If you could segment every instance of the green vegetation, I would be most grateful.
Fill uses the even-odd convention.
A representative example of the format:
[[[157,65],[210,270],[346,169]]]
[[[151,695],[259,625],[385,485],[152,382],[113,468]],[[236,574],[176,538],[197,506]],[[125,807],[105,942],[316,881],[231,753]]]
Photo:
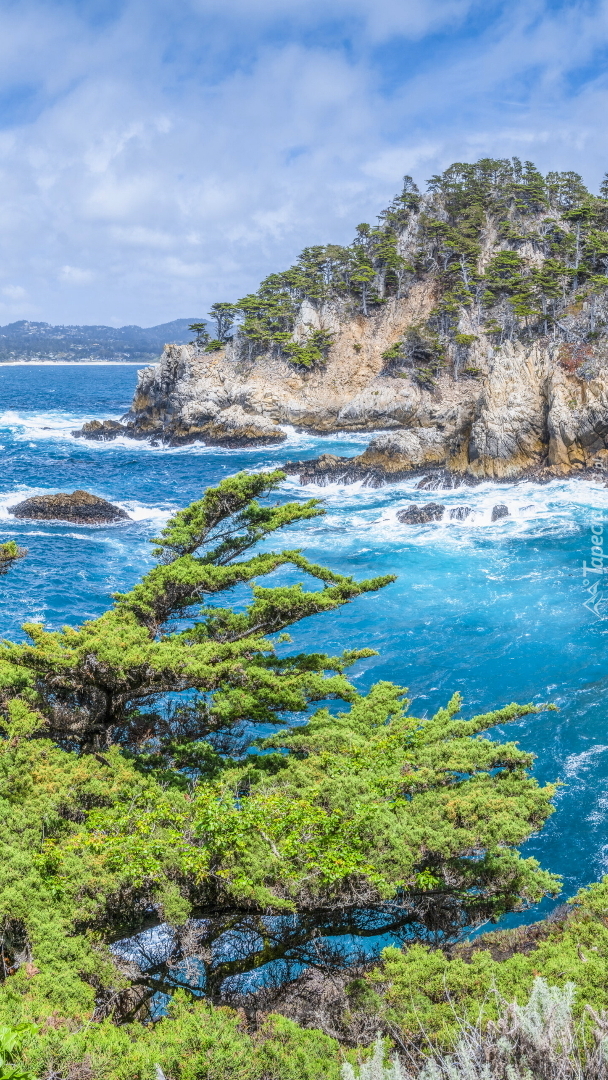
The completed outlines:
[[[207,324],[203,322],[196,322],[189,325],[188,329],[192,332],[196,334],[196,338],[195,343],[200,347],[206,346],[209,341],[209,334],[207,328]]]
[[[446,363],[445,347],[439,335],[432,325],[419,323],[411,326],[406,332],[403,338],[387,349],[383,354],[385,374],[398,374],[407,370],[420,385],[432,388],[435,384],[435,379]],[[467,346],[476,336],[460,335],[465,340],[459,344]]]
[[[323,514],[319,501],[287,502],[271,498],[284,477],[280,471],[228,478],[171,519],[155,542],[156,566],[102,616],[79,627],[26,626],[27,641],[0,643],[0,1080],[131,1078],[268,1080],[396,1077],[428,1055],[418,1080],[464,1080],[485,1059],[487,1079],[554,1076],[576,1077],[576,1060],[598,1079],[608,1006],[608,879],[579,893],[566,918],[462,942],[469,930],[559,892],[560,882],[517,848],[548,819],[554,789],[530,776],[533,756],[483,733],[546,706],[516,704],[464,720],[458,694],[431,718],[411,716],[404,688],[382,681],[363,695],[345,674],[351,664],[374,654],[368,648],[335,656],[295,652],[285,631],[304,618],[323,617],[394,580],[386,576],[360,581],[311,562],[297,549],[271,550],[273,534]],[[421,280],[433,280],[435,308],[384,351],[384,371],[431,388],[450,362],[456,376],[477,377],[479,349],[513,338],[554,337],[557,361],[568,373],[591,378],[597,342],[608,322],[608,178],[594,197],[574,172],[541,175],[531,163],[486,159],[473,165],[458,163],[431,180],[423,196],[410,179],[376,225],[360,224],[353,245],[308,247],[290,270],[267,277],[256,294],[211,306],[215,337],[202,322],[190,326],[205,353],[231,345],[233,357],[272,354],[310,371],[326,363],[334,340],[333,313],[371,318]],[[403,943],[374,962],[348,944],[389,935]],[[26,554],[12,541],[0,546],[0,575]]]
[[[85,1077],[89,1080],[154,1080],[161,1075],[174,1080],[327,1080],[340,1080],[340,1064],[346,1059],[356,1060],[358,1054],[342,1050],[337,1040],[319,1031],[304,1029],[289,1019],[278,1015],[269,1015],[254,1033],[249,1033],[239,1014],[226,1008],[215,1009],[178,993],[172,1001],[167,1016],[153,1024],[129,1023],[118,1027],[108,1020],[76,1027],[66,1022],[48,1024],[25,1046],[22,1056],[31,1072],[15,1075],[14,1080],[30,1080],[51,1075],[63,1078]]]
[[[72,1067],[89,1068],[88,1077],[153,1077],[156,1065],[174,1079],[203,1075],[241,1078],[336,1077],[347,1056],[336,1039],[276,1015],[248,1034],[225,1004],[238,1003],[254,971],[270,977],[270,985],[289,985],[307,967],[343,979],[352,959],[343,938],[400,934],[416,963],[457,939],[465,928],[523,907],[559,890],[559,882],[516,849],[551,814],[552,785],[542,787],[528,774],[533,756],[480,733],[542,708],[517,704],[463,721],[459,694],[429,720],[412,717],[402,688],[381,682],[362,696],[343,672],[370,649],[336,656],[286,652],[284,629],[303,618],[328,612],[393,580],[385,577],[359,582],[311,563],[295,550],[268,551],[268,540],[277,530],[322,514],[317,502],[280,503],[268,499],[284,476],[277,473],[231,477],[172,518],[154,543],[159,564],[104,614],[80,627],[51,631],[36,623],[26,627],[29,643],[3,642],[0,655],[2,737],[0,741],[0,916],[2,960],[0,1024],[37,1024],[38,1032],[23,1027],[22,1069],[70,1076]],[[326,704],[311,715],[311,704],[342,699],[347,708],[334,712]],[[364,976],[365,993],[376,994],[377,975]],[[256,738],[257,724],[270,725],[276,733]],[[272,573],[279,578],[263,588],[256,580]],[[248,605],[241,594],[248,584],[254,593]],[[306,591],[293,573],[313,582]],[[157,1020],[164,1002],[171,1017]],[[218,594],[236,599],[224,607]]]
[[[321,365],[325,362],[329,350],[335,337],[327,331],[320,330],[311,332],[303,345],[294,341],[288,342],[283,346],[283,353],[289,357],[292,362],[308,368]]]
[[[26,1022],[15,1025],[0,1025],[0,1080],[36,1080],[35,1075],[18,1060],[25,1041],[28,1037],[37,1034],[37,1029],[35,1025]]]
[[[5,575],[16,562],[27,554],[27,550],[19,547],[15,541],[10,541],[0,544],[0,576]]]
[[[462,1021],[473,1023],[497,1020],[503,1001],[526,1002],[537,977],[542,976],[549,984],[564,987],[570,983],[575,984],[574,1014],[579,1018],[589,1017],[588,1006],[600,1012],[608,1007],[608,878],[582,891],[572,900],[573,911],[559,921],[484,935],[469,945],[459,945],[448,954],[418,944],[405,951],[392,948],[384,951],[382,965],[350,987],[351,1008],[372,1011],[379,1027],[389,1031],[392,1025],[408,1043],[421,1045],[424,1041],[447,1048],[456,1042]]]
[[[324,365],[332,344],[336,313],[367,318],[377,315],[388,300],[402,298],[416,282],[431,281],[438,297],[436,307],[424,325],[416,328],[429,354],[425,363],[412,361],[410,344],[397,340],[385,354],[391,374],[403,374],[432,389],[438,372],[452,362],[455,376],[479,371],[467,361],[467,353],[484,332],[495,346],[515,338],[549,337],[570,344],[593,340],[608,323],[608,185],[605,181],[598,197],[590,193],[577,173],[570,171],[541,174],[532,163],[511,159],[483,159],[474,164],[456,163],[430,180],[423,196],[409,176],[405,177],[402,191],[379,216],[377,225],[359,224],[352,245],[319,245],[305,249],[292,268],[266,277],[257,291],[235,302],[212,305],[218,336],[206,346],[210,352],[226,342],[235,328],[232,356],[252,358],[264,354],[279,356],[304,369]],[[307,317],[303,303],[312,306],[316,318],[303,328],[298,319]],[[580,318],[582,304],[589,313]]]
[[[351,246],[321,245],[306,248],[289,270],[271,275],[264,280],[257,292],[240,299],[234,304],[213,305],[227,310],[231,319],[239,319],[238,338],[241,353],[250,357],[266,352],[285,356],[298,365],[309,367],[324,363],[333,336],[323,324],[316,330],[311,329],[304,341],[295,342],[293,333],[301,303],[307,300],[321,315],[326,305],[345,303],[366,316],[374,313],[391,295],[402,296],[408,277],[414,275],[414,269],[398,252],[399,233],[419,205],[420,196],[412,179],[406,176],[402,192],[380,216],[378,225],[374,226],[364,223],[358,226],[356,239]],[[218,338],[223,338],[218,325]]]

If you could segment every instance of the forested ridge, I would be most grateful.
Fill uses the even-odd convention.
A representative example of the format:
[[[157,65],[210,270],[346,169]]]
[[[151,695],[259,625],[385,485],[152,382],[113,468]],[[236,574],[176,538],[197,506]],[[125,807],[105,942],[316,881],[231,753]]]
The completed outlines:
[[[210,352],[230,342],[235,358],[272,353],[309,368],[324,363],[332,343],[330,312],[371,317],[392,299],[404,297],[416,281],[432,278],[437,300],[430,317],[393,344],[386,357],[393,367],[412,367],[424,383],[445,368],[476,374],[467,362],[472,343],[482,338],[496,347],[506,340],[548,337],[564,345],[563,358],[572,370],[590,360],[589,346],[603,336],[608,317],[606,305],[608,250],[608,180],[603,181],[598,196],[588,191],[580,175],[572,171],[540,173],[533,163],[512,159],[483,159],[474,164],[457,163],[430,179],[423,195],[410,177],[405,177],[402,190],[379,216],[376,224],[360,223],[355,240],[348,246],[331,244],[306,247],[290,269],[269,275],[256,291],[235,302],[214,303],[209,316],[215,321],[216,337],[211,340],[204,326],[199,341]],[[293,337],[302,303],[310,303],[329,324]],[[586,319],[571,320],[585,304]]]

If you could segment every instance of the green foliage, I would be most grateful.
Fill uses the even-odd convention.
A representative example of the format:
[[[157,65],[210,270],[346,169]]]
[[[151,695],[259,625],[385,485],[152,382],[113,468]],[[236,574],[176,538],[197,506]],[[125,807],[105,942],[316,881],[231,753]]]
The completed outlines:
[[[202,322],[197,322],[189,325],[188,329],[196,334],[196,344],[199,346],[205,346],[209,340],[209,335],[206,323]]]
[[[437,1046],[448,1048],[457,1042],[463,1023],[486,1026],[488,1021],[497,1019],[505,1001],[525,1004],[539,976],[555,987],[575,986],[574,1016],[590,1024],[590,1009],[599,1014],[608,1007],[608,877],[601,882],[584,889],[571,901],[573,912],[567,920],[487,934],[468,945],[459,946],[450,954],[418,944],[406,950],[391,948],[384,951],[381,965],[353,986],[351,992],[352,1008],[363,1008],[376,1016],[378,1026],[398,1033],[400,1044]]]
[[[250,551],[279,529],[322,514],[317,502],[260,503],[284,477],[276,473],[230,477],[170,520],[154,543],[159,564],[97,620],[51,632],[39,624],[27,626],[30,643],[3,643],[0,661],[4,739],[0,741],[0,911],[5,962],[11,972],[0,995],[0,1005],[37,1020],[52,1013],[79,1018],[109,1012],[124,1020],[146,1016],[156,993],[198,983],[212,1001],[222,1002],[226,980],[270,964],[285,977],[314,960],[331,969],[344,965],[343,936],[401,930],[406,940],[448,941],[469,925],[534,902],[557,888],[557,880],[516,849],[551,813],[552,786],[541,787],[527,773],[533,758],[510,745],[479,737],[486,729],[538,710],[538,705],[513,706],[464,721],[458,694],[430,720],[411,717],[401,688],[382,682],[362,696],[343,674],[356,659],[373,654],[365,649],[333,657],[322,654],[278,654],[270,635],[307,616],[328,612],[393,580],[388,577],[359,582],[307,561],[298,551]],[[115,961],[107,945],[156,923],[170,923],[172,940],[141,968]],[[215,595],[289,567],[313,579],[317,587],[307,592],[300,584],[252,585],[252,603],[237,609],[219,606]],[[312,702],[342,699],[350,707],[334,716],[324,707],[298,727],[284,728],[287,714],[306,715]],[[281,729],[257,743],[251,724],[264,723]],[[232,953],[221,944],[227,934],[241,945]]]
[[[117,1027],[107,1020],[75,1029],[63,1024],[48,1026],[26,1047],[25,1058],[34,1075],[78,1076],[84,1074],[91,1080],[155,1080],[158,1068],[172,1080],[260,1080],[340,1080],[340,1063],[345,1057],[336,1040],[318,1031],[304,1029],[284,1017],[270,1014],[255,1034],[249,1034],[236,1012],[226,1008],[215,1009],[200,1001],[191,1001],[179,992],[171,1003],[168,1016],[152,1024],[133,1023]]]
[[[339,301],[349,304],[367,316],[379,309],[389,296],[400,296],[407,276],[414,273],[414,269],[398,252],[399,233],[420,204],[419,192],[410,177],[406,177],[402,192],[380,216],[378,226],[363,224],[358,227],[356,240],[348,247],[332,244],[306,247],[294,265],[287,270],[267,277],[256,291],[233,304],[213,305],[212,316],[217,319],[215,309],[221,307],[227,311],[229,318],[239,317],[239,338],[249,357],[264,351],[274,352],[305,368],[324,362],[332,337],[327,331],[315,331],[304,344],[295,342],[292,335],[300,305],[305,299],[319,309],[325,303]]]
[[[393,579],[386,577],[359,583],[310,563],[296,551],[269,552],[238,561],[250,548],[282,527],[322,514],[316,500],[263,507],[255,498],[276,488],[283,476],[281,472],[252,476],[241,474],[225,481],[168,523],[157,544],[161,562],[128,594],[116,596],[113,610],[81,627],[49,632],[39,623],[26,627],[31,643],[19,645],[4,642],[0,649],[0,681],[6,701],[20,691],[46,720],[49,733],[65,746],[101,750],[115,741],[136,749],[154,737],[157,757],[177,740],[203,739],[249,720],[276,722],[276,712],[304,710],[309,701],[350,692],[339,658],[278,657],[268,636],[312,614],[331,611],[366,591],[377,589]],[[217,594],[290,565],[323,585],[320,589],[305,592],[300,583],[266,588],[254,583],[252,604],[238,612],[217,605]],[[156,704],[164,694],[188,694],[188,703],[159,715]],[[338,673],[326,678],[324,671]]]
[[[234,356],[253,357],[265,352],[289,359],[305,369],[324,363],[330,341],[325,331],[316,331],[305,342],[296,342],[292,334],[304,300],[321,312],[327,303],[367,317],[378,313],[389,298],[400,298],[413,279],[431,274],[439,294],[437,306],[424,331],[437,336],[437,349],[443,352],[464,345],[458,323],[463,312],[475,309],[490,333],[500,334],[500,342],[515,335],[564,333],[559,320],[580,289],[594,282],[595,296],[606,292],[598,283],[608,267],[608,203],[603,188],[599,198],[589,193],[577,172],[549,172],[545,178],[530,161],[484,158],[473,164],[458,162],[431,178],[423,197],[410,177],[405,177],[402,191],[378,217],[378,224],[361,223],[351,246],[319,245],[306,248],[289,270],[268,276],[257,291],[232,304],[215,304],[211,311],[219,331],[209,349],[225,341],[235,319],[239,319]],[[419,365],[422,385],[433,387],[434,364]],[[499,239],[488,262],[487,241],[492,232]],[[399,359],[394,345],[384,356],[390,364]],[[595,314],[590,318],[589,334],[595,333]]]
[[[231,329],[232,329],[237,311],[235,305],[227,302],[217,302],[212,305],[209,315],[214,322],[216,327],[217,340],[222,346],[229,338]]]
[[[437,332],[429,324],[432,320],[425,324],[414,324],[406,332],[402,340],[387,349],[383,355],[386,371],[391,372],[401,368],[409,369],[414,380],[424,386],[433,387],[435,379],[445,364],[445,346]]]
[[[16,562],[27,555],[27,550],[19,547],[15,541],[10,541],[0,544],[0,576],[5,575]]]
[[[334,340],[334,335],[327,331],[319,330],[312,332],[303,344],[294,341],[286,343],[283,347],[283,351],[290,359],[294,363],[307,368],[318,366],[326,361],[328,352]]]
[[[36,1080],[35,1076],[21,1063],[17,1059],[26,1039],[36,1034],[38,1028],[31,1023],[25,1022],[15,1025],[0,1024],[0,1080]]]

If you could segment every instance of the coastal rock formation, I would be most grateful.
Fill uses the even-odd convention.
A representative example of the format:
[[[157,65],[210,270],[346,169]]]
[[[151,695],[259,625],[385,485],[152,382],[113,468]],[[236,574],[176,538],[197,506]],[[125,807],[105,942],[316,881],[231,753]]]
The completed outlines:
[[[441,504],[433,503],[430,503],[418,506],[414,504],[403,510],[397,513],[397,517],[400,522],[407,524],[425,524],[430,522],[442,520],[444,513],[444,508]]]
[[[272,420],[264,416],[248,413],[237,404],[220,411],[208,422],[202,423],[200,417],[183,416],[168,424],[156,428],[152,425],[141,425],[133,422],[123,423],[111,420],[87,422],[81,429],[72,432],[72,436],[101,441],[109,441],[119,436],[124,436],[142,439],[150,437],[167,445],[178,445],[201,441],[208,445],[224,446],[234,448],[258,444],[270,444],[282,442],[286,437],[285,432]]]
[[[195,346],[167,346],[159,365],[141,371],[132,407],[122,422],[96,420],[73,434],[103,440],[122,435],[159,440],[171,446],[200,440],[215,445],[235,446],[278,443],[286,438],[278,424],[288,424],[318,433],[382,429],[362,454],[347,460],[325,454],[315,462],[315,469],[345,481],[364,478],[371,483],[400,479],[411,472],[437,467],[466,479],[508,479],[535,473],[539,479],[589,469],[605,470],[608,465],[608,354],[597,352],[595,369],[590,378],[566,371],[559,362],[559,347],[551,343],[508,342],[485,357],[483,373],[474,378],[455,378],[453,373],[440,374],[432,390],[382,373],[382,350],[388,340],[387,323],[403,328],[412,317],[411,303],[399,300],[363,326],[347,323],[325,366],[316,372],[292,371],[285,360],[260,358],[248,363],[235,362],[227,352],[199,356]],[[365,355],[351,351],[354,330],[367,339]]]
[[[493,507],[491,515],[491,521],[494,522],[501,519],[509,516],[509,511],[507,506],[503,504],[498,504]]]
[[[128,430],[122,423],[112,420],[106,420],[102,421],[94,420],[84,424],[82,428],[71,432],[74,437],[81,437],[97,441],[110,441],[119,435],[124,434],[129,434]]]
[[[257,292],[226,308],[232,312],[214,342],[167,346],[158,364],[141,371],[131,408],[121,423],[86,425],[80,434],[103,439],[121,434],[173,444],[197,439],[228,446],[279,442],[284,436],[278,424],[318,433],[376,431],[365,453],[348,460],[326,455],[300,468],[302,483],[318,477],[376,484],[429,468],[470,482],[528,476],[540,480],[590,470],[606,477],[608,457],[608,199],[591,195],[574,172],[546,176],[514,159],[451,166],[421,195],[410,180],[374,226],[362,225],[351,247],[308,248],[288,272],[270,275]],[[241,319],[236,333],[230,338],[231,322]]]
[[[59,493],[51,495],[33,496],[14,506],[9,508],[9,512],[17,518],[28,519],[59,520],[92,525],[111,523],[124,520],[130,520],[126,512],[103,499],[83,490],[77,490],[72,493]]]

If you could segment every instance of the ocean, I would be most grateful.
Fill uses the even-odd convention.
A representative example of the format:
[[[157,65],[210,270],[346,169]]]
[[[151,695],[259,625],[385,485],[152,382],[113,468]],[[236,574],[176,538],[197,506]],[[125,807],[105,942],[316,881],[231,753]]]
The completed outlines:
[[[583,570],[591,565],[592,528],[608,518],[608,488],[568,478],[537,487],[530,483],[492,484],[439,492],[416,492],[416,479],[374,490],[358,485],[302,488],[292,476],[281,487],[279,498],[322,498],[326,517],[284,530],[281,546],[300,547],[309,558],[360,578],[395,572],[398,581],[379,593],[362,597],[338,612],[308,619],[292,628],[293,650],[331,651],[371,645],[379,655],[356,664],[350,676],[362,690],[378,679],[389,679],[409,688],[415,715],[428,716],[457,690],[463,694],[466,717],[515,701],[554,702],[560,711],[531,716],[492,733],[537,754],[535,771],[541,781],[560,780],[554,817],[521,850],[564,878],[560,903],[608,871],[608,732],[606,728],[608,584],[602,597],[602,576]],[[287,460],[327,452],[354,456],[369,442],[369,433],[318,438],[291,430],[281,447],[231,450],[201,446],[164,448],[122,439],[105,445],[74,438],[70,432],[92,418],[119,418],[129,406],[137,377],[134,365],[45,365],[0,366],[0,539],[15,539],[30,552],[2,581],[0,620],[3,637],[23,639],[22,623],[38,619],[52,629],[99,615],[109,606],[111,592],[128,588],[152,565],[150,541],[172,512],[201,496],[207,486],[242,469],[268,469]],[[123,507],[133,521],[104,528],[16,521],[7,509],[29,495],[84,488]],[[409,504],[431,501],[472,508],[468,518],[410,527],[399,522],[396,513]],[[538,919],[557,903],[546,901],[524,914],[503,920],[503,925]],[[502,502],[510,515],[492,523],[492,507]]]

